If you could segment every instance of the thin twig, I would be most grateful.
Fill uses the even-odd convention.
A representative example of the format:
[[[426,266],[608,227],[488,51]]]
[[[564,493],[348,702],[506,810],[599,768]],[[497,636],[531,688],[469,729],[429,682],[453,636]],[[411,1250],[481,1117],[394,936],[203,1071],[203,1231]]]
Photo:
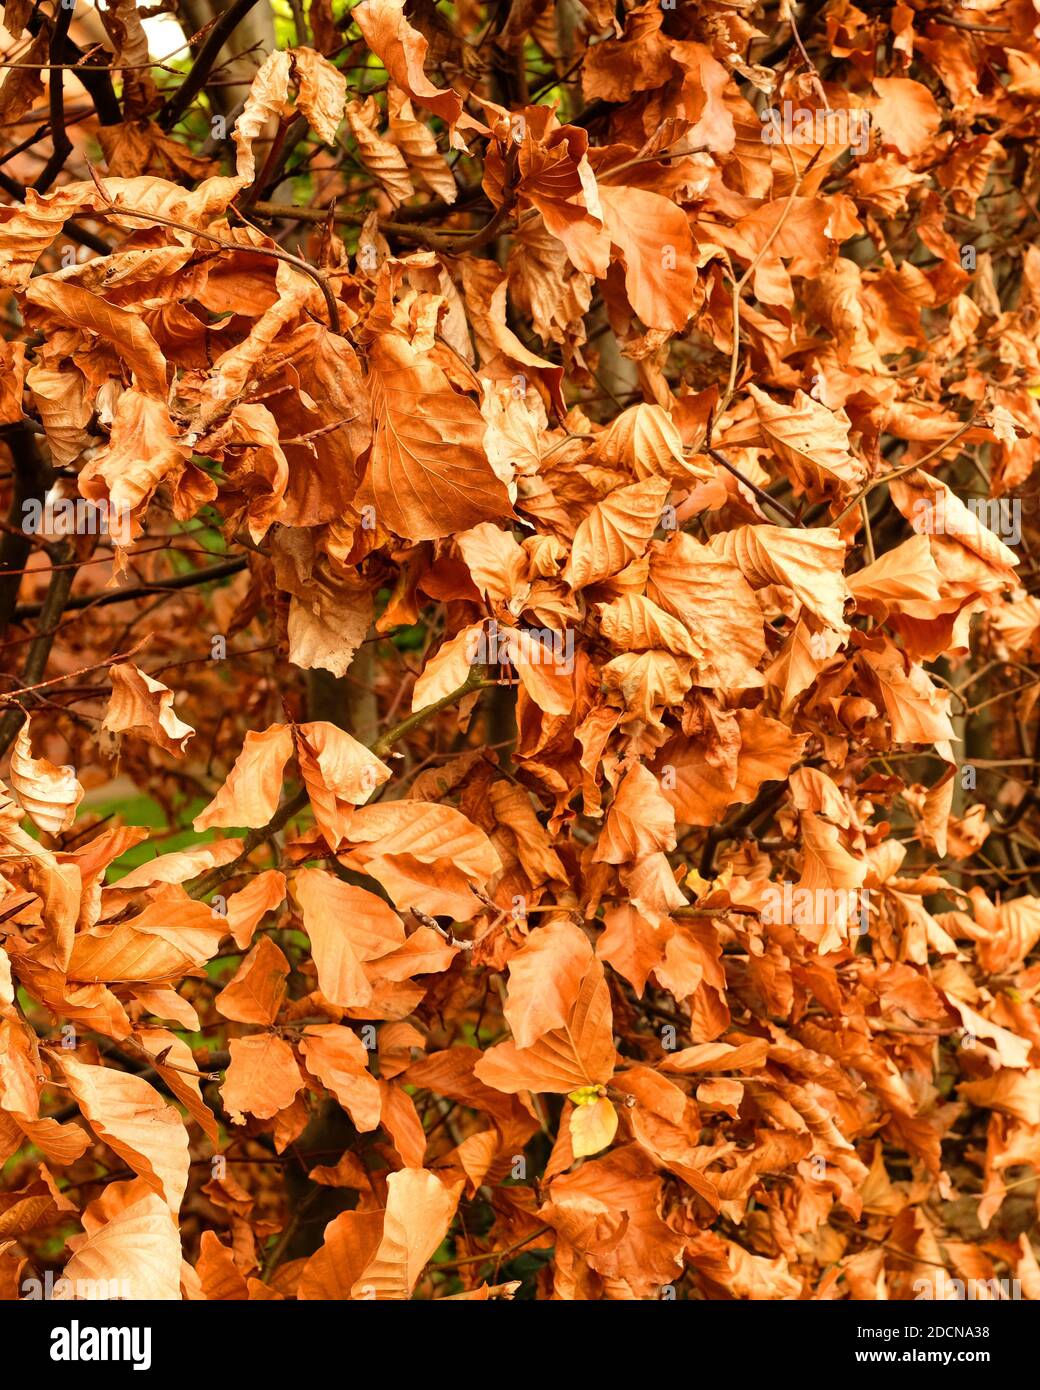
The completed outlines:
[[[67,602],[64,607],[68,610],[107,606],[163,592],[187,589],[233,575],[247,567],[248,559],[243,556],[204,569],[192,571],[174,578],[124,589],[97,594],[78,595]],[[19,605],[14,611],[14,620],[21,621],[42,615],[47,603]],[[77,568],[73,568],[68,571],[74,576]]]
[[[733,464],[722,455],[715,446],[706,445],[706,453],[726,469],[742,483],[751,490],[762,503],[771,506],[783,516],[791,525],[798,526],[802,524],[791,510],[749,479]]]
[[[113,201],[105,190],[93,166],[88,162],[87,167],[93,181],[106,204],[106,210],[114,215],[136,217],[144,221],[182,231],[205,240],[237,254],[247,251],[251,254],[265,255],[292,265],[304,273],[317,284],[325,300],[331,330],[338,335],[342,334],[338,307],[327,278],[322,272],[301,258],[276,247],[247,246],[153,212],[142,212]]]
[[[847,505],[831,525],[838,527],[861,503],[875,489],[923,466],[963,436],[973,425],[978,409],[976,404],[967,420],[945,440],[926,454],[920,459],[890,471],[880,477],[869,481]]]

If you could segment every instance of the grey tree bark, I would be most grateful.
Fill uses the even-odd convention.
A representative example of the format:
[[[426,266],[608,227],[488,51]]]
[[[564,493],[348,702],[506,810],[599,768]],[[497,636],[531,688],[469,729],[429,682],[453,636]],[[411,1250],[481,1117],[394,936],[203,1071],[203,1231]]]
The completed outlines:
[[[276,48],[275,24],[270,0],[260,0],[237,24],[229,40],[220,51],[218,81],[242,83],[242,86],[210,85],[207,89],[216,112],[228,118],[235,114],[248,89],[248,85],[268,54]],[[231,0],[177,0],[177,16],[186,37],[190,37],[230,8]]]

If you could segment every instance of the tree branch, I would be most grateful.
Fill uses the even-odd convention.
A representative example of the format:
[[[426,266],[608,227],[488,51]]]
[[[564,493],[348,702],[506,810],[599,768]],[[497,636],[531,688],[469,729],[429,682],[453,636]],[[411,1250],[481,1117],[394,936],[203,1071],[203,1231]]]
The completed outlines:
[[[22,582],[24,568],[32,550],[32,539],[24,528],[25,503],[32,501],[43,502],[48,486],[47,471],[41,461],[30,422],[23,422],[6,436],[14,463],[15,481],[8,517],[8,528],[0,539],[0,635],[4,632],[15,613],[18,593]]]
[[[57,565],[52,572],[47,595],[41,607],[39,629],[31,644],[22,675],[22,685],[31,687],[42,679],[46,665],[76,572],[74,569]],[[0,720],[0,758],[4,755],[24,721],[24,710],[19,706],[8,710]]]
[[[64,606],[64,610],[76,610],[91,607],[102,607],[169,591],[173,592],[190,588],[233,575],[244,569],[248,562],[247,557],[238,557],[223,563],[198,570],[163,581],[105,593],[80,595],[70,599]],[[46,606],[46,602],[42,604],[25,604],[16,608],[13,615],[16,622],[41,616]],[[75,574],[74,568],[68,572]]]
[[[64,54],[76,64],[76,76],[93,101],[94,107],[101,125],[108,126],[121,124],[123,118],[108,67],[84,62],[84,53],[72,39],[66,36],[64,44]],[[34,7],[26,20],[26,28],[35,38],[49,21],[45,15],[38,7]]]
[[[62,168],[72,148],[65,126],[64,101],[64,71],[61,65],[64,58],[66,41],[73,14],[73,7],[59,4],[56,11],[56,18],[49,49],[51,64],[48,75],[49,117],[52,152],[34,185],[36,191],[43,193],[47,191]]]
[[[173,128],[185,113],[198,93],[202,90],[215,65],[221,49],[239,23],[256,5],[257,0],[235,0],[228,9],[216,20],[200,48],[189,73],[185,80],[160,111],[158,119],[161,126],[168,131]]]

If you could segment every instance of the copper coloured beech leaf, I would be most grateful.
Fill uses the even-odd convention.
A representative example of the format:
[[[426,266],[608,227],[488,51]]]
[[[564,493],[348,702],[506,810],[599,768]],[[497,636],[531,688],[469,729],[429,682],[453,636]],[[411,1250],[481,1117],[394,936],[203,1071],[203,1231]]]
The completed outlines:
[[[231,1253],[213,1231],[204,1231],[200,1240],[200,1253],[195,1268],[206,1298],[212,1301],[236,1300],[248,1300],[248,1286],[245,1278],[235,1264]]]
[[[942,117],[930,91],[924,84],[905,77],[877,77],[873,78],[873,86],[878,98],[873,103],[872,117],[880,130],[884,144],[893,146],[903,156],[910,158],[919,155],[928,148],[938,129]]]
[[[269,121],[284,114],[287,102],[291,72],[291,58],[288,52],[278,51],[268,54],[260,66],[247,94],[243,109],[235,123],[234,138],[236,149],[236,170],[238,187],[249,186],[257,173],[253,144]]]
[[[379,1245],[352,1288],[350,1297],[398,1300],[410,1298],[421,1273],[443,1239],[458,1203],[463,1183],[446,1186],[430,1170],[406,1169],[389,1176],[387,1180],[388,1198]]]
[[[633,310],[648,328],[675,331],[683,327],[693,312],[696,274],[693,256],[693,241],[686,215],[661,194],[648,189],[600,184],[599,191],[605,225],[614,246],[618,248],[624,267],[625,291]]]
[[[790,589],[802,606],[828,627],[839,632],[845,632],[844,606],[849,593],[843,571],[844,548],[835,530],[826,528],[794,530],[769,525],[742,526],[712,539],[712,548],[738,567],[752,587],[757,589],[768,583],[776,583]]]
[[[353,1288],[379,1248],[384,1220],[383,1213],[376,1211],[344,1211],[325,1227],[322,1245],[310,1258],[301,1273],[297,1297],[309,1301],[342,1300],[351,1298]]]
[[[571,997],[565,1021],[558,1027],[548,1030],[529,1046],[520,1048],[515,1042],[501,1043],[487,1051],[474,1070],[477,1078],[495,1089],[511,1093],[524,1090],[563,1093],[583,1087],[605,1084],[613,1073],[616,1057],[611,1030],[612,1017],[609,993],[601,964],[594,960],[569,993]]]
[[[133,374],[142,397],[164,397],[167,384],[167,363],[149,327],[139,316],[75,284],[48,276],[34,278],[27,292],[27,298],[33,307],[33,317],[39,321],[52,322],[57,319],[81,329],[92,339],[105,344],[119,355]],[[129,404],[145,405],[143,398],[131,396]]]
[[[241,1022],[268,1025],[275,1021],[286,992],[289,963],[282,951],[269,937],[262,936],[229,982],[215,998],[215,1005],[224,1017]]]
[[[780,406],[765,392],[750,384],[749,389],[765,437],[790,476],[800,487],[831,488],[847,494],[858,487],[865,479],[867,468],[849,452],[849,419],[843,413],[835,414],[803,392],[797,392],[791,407]]]
[[[860,912],[861,902],[858,892],[866,876],[867,866],[864,860],[852,853],[842,844],[839,829],[809,811],[801,816],[803,851],[798,890],[806,896],[802,913],[795,909],[794,920],[818,945],[821,954],[833,949],[851,933],[860,934],[862,925]]]
[[[328,721],[316,721],[297,726],[295,743],[300,772],[306,787],[316,822],[331,846],[336,847],[348,831],[352,818],[352,808],[366,802],[378,786],[389,778],[391,769],[348,733]]]
[[[570,713],[574,704],[573,659],[567,656],[567,633],[547,628],[536,633],[528,629],[504,629],[499,633],[500,653],[516,670],[521,684],[532,701],[548,715],[564,716]]]
[[[447,536],[489,519],[511,514],[509,495],[488,461],[483,442],[485,426],[478,408],[468,397],[453,389],[446,375],[431,358],[420,354],[400,333],[383,334],[370,349],[370,385],[374,416],[374,436],[369,466],[361,496],[362,504],[373,506],[382,526],[413,541]]]
[[[948,584],[973,580],[984,589],[989,588],[994,580],[1008,581],[1019,561],[1016,554],[996,532],[1002,529],[1009,540],[1013,538],[1014,528],[1011,512],[1005,512],[1006,524],[1001,519],[1000,508],[971,506],[940,480],[929,476],[912,475],[893,481],[891,494],[895,504],[917,532],[926,536],[936,564],[940,566]],[[990,515],[996,522],[997,530],[985,522]]]
[[[504,1012],[518,1047],[528,1047],[550,1030],[563,1028],[569,1018],[574,998],[592,959],[592,948],[586,935],[574,923],[559,921],[536,929],[509,962],[509,984]]]
[[[333,143],[343,115],[347,84],[345,75],[322,54],[309,47],[298,47],[290,51],[292,74],[298,88],[297,106],[324,143]]]
[[[61,1058],[61,1066],[71,1092],[95,1133],[157,1192],[174,1212],[178,1212],[188,1177],[188,1137],[178,1112],[144,1079],[115,1069],[81,1062],[65,1053]]]
[[[871,564],[849,577],[849,589],[858,603],[875,602],[898,604],[908,601],[939,602],[941,577],[931,553],[927,536],[917,534],[901,544],[887,551]]]
[[[349,841],[367,856],[388,856],[407,855],[424,864],[432,866],[448,863],[481,887],[501,866],[500,856],[486,834],[465,815],[453,807],[418,801],[408,802],[386,802],[360,808],[351,821]]]
[[[230,1061],[221,1090],[224,1107],[233,1124],[243,1124],[247,1114],[261,1120],[273,1118],[277,1113],[289,1107],[305,1083],[292,1050],[285,1041],[271,1033],[259,1034],[233,1039],[229,1045]]]
[[[216,949],[222,933],[211,912],[203,904],[189,903],[195,923],[185,914],[178,923],[166,907],[114,924],[99,924],[75,936],[67,966],[68,979],[75,981],[138,982],[155,983],[180,981],[186,971],[203,966]]]
[[[650,539],[660,522],[662,509],[669,492],[668,483],[663,479],[652,477],[619,488],[595,505],[578,527],[574,537],[570,559],[562,577],[576,590],[617,574],[633,559],[643,554]]]
[[[596,440],[597,455],[606,463],[623,463],[640,478],[653,475],[671,478],[711,476],[711,469],[686,458],[684,454],[682,436],[674,421],[660,405],[641,403],[624,410]]]
[[[202,1075],[198,1070],[191,1050],[183,1039],[163,1028],[147,1027],[139,1030],[136,1036],[144,1050],[153,1057],[156,1073],[178,1102],[185,1107],[191,1119],[196,1122],[214,1146],[219,1148],[220,1140],[219,1129],[215,1115],[203,1098],[200,1086]]]
[[[621,722],[632,727],[653,727],[663,731],[662,714],[666,708],[681,705],[693,681],[692,660],[661,650],[631,652],[615,657],[603,667],[603,677],[606,688],[622,708]]]
[[[540,215],[548,232],[562,244],[572,265],[581,272],[601,277],[608,273],[610,240],[605,227],[598,186],[587,155],[588,138],[584,131],[575,126],[559,127],[546,111],[529,108],[530,119],[510,132],[518,147],[517,162],[522,202]]]
[[[429,46],[426,38],[405,19],[403,0],[363,0],[354,17],[370,48],[380,59],[398,86],[420,105],[433,112],[450,124],[457,121],[462,109],[461,99],[453,90],[436,88],[424,71]]]
[[[598,1094],[598,1088],[586,1088],[593,1093],[588,1095],[581,1091],[575,1092],[570,1099],[578,1098],[570,1115],[569,1128],[572,1152],[576,1160],[599,1152],[610,1145],[618,1129],[618,1115],[614,1106],[606,1096]]]
[[[5,287],[23,286],[27,283],[37,260],[59,234],[66,221],[82,208],[82,198],[76,190],[61,191],[44,199],[30,189],[24,205],[10,204],[3,208],[0,223],[0,276]]]
[[[190,447],[184,442],[163,401],[143,391],[131,389],[122,393],[117,401],[108,446],[89,462],[80,475],[80,485],[83,496],[106,503],[115,510],[108,528],[121,544],[129,544],[130,526],[126,513],[147,504],[162,484],[177,484],[191,455]]]
[[[128,733],[140,737],[177,756],[184,756],[186,743],[195,735],[191,726],[178,719],[173,709],[174,692],[130,663],[111,667],[109,673],[113,688],[103,727],[112,733]]]
[[[382,1107],[379,1085],[375,1077],[368,1071],[368,1053],[355,1033],[348,1027],[337,1025],[311,1025],[300,1040],[300,1050],[307,1070],[320,1080],[349,1114],[358,1130],[364,1132],[374,1130],[379,1123]]]
[[[493,523],[485,522],[466,530],[456,537],[456,542],[477,589],[490,600],[506,604],[514,615],[518,612],[518,605],[530,594],[531,568],[530,559],[513,535]]]
[[[279,801],[285,767],[293,752],[293,742],[290,729],[284,725],[273,725],[263,732],[250,731],[246,734],[242,749],[224,783],[211,803],[193,821],[196,831],[213,826],[263,826],[272,818]]]
[[[384,901],[369,891],[345,882],[324,870],[304,869],[295,874],[292,884],[293,893],[300,905],[304,927],[309,937],[322,993],[333,1003],[345,1008],[364,1005],[372,998],[372,986],[363,964],[388,954],[405,941],[405,932],[400,919]]]
[[[879,651],[864,653],[863,660],[876,679],[883,705],[889,716],[895,736],[905,743],[934,743],[939,751],[949,753],[950,741],[957,736],[948,711],[949,695],[933,683],[928,674],[919,664],[907,661],[891,644]],[[947,760],[952,761],[952,753]]]
[[[142,1195],[80,1237],[74,1237],[70,1244],[72,1255],[63,1271],[71,1286],[115,1289],[122,1298],[152,1301],[175,1301],[180,1299],[181,1248],[178,1230],[167,1206],[156,1195]]]
[[[279,908],[286,896],[286,878],[279,870],[266,870],[247,882],[243,888],[229,897],[227,901],[227,925],[237,945],[242,949],[247,946],[264,915]]]
[[[609,809],[594,858],[599,861],[616,864],[634,862],[660,850],[669,850],[675,848],[675,812],[650,769],[641,764],[637,764],[626,771]]]
[[[765,652],[764,615],[752,589],[737,564],[682,531],[669,537],[665,543],[651,543],[647,598],[683,624],[692,640],[699,685],[752,687],[763,684],[759,667]],[[674,654],[688,650],[676,633],[666,645]]]
[[[188,850],[160,854],[122,876],[119,881],[123,890],[144,888],[159,883],[182,884],[210,868],[221,866],[236,859],[244,847],[240,839],[229,838]]]
[[[287,626],[291,662],[304,670],[323,669],[337,676],[344,675],[357,651],[364,641],[373,617],[372,597],[368,588],[354,571],[344,572],[317,565],[305,581],[290,583],[292,596]]]
[[[390,116],[387,134],[401,152],[413,177],[448,204],[454,202],[458,194],[458,189],[450,168],[438,148],[436,139],[428,124],[414,116],[411,100],[392,86],[387,93]]]
[[[661,1214],[662,1179],[649,1159],[631,1145],[593,1159],[554,1180],[548,1200],[540,1208],[539,1215],[555,1230],[557,1239],[585,1252],[589,1265],[603,1277],[626,1289],[628,1297],[645,1297],[654,1289],[676,1277],[683,1260],[684,1242],[671,1231]]]
[[[415,194],[406,160],[397,145],[377,133],[373,126],[379,120],[380,112],[373,101],[364,102],[350,101],[346,111],[347,122],[358,149],[358,158],[367,171],[375,178],[393,206],[397,206]]]
[[[736,722],[739,744],[732,783],[723,775],[718,758],[709,762],[705,750],[695,742],[679,737],[664,746],[654,764],[662,780],[662,793],[674,805],[677,823],[709,825],[721,819],[728,807],[752,801],[765,782],[782,780],[787,777],[804,748],[804,736],[796,735],[784,724],[753,711],[737,711]]]
[[[71,766],[58,767],[48,759],[34,757],[30,738],[31,722],[27,720],[19,732],[13,747],[9,773],[11,785],[26,814],[37,828],[51,835],[58,835],[72,827],[84,790]]]
[[[650,599],[641,595],[626,594],[599,608],[599,616],[603,632],[615,647],[630,651],[659,649],[669,651],[676,655],[697,656],[698,649],[693,637],[684,624],[659,607]]]
[[[413,712],[423,709],[457,689],[472,675],[475,658],[479,653],[484,630],[483,624],[471,624],[444,642],[436,654],[431,657],[413,687],[411,704]]]

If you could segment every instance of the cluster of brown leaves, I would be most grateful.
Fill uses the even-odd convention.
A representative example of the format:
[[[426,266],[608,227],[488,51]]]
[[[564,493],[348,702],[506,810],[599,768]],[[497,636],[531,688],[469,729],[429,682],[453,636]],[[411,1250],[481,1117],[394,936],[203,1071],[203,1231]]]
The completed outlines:
[[[1039,847],[1035,470],[1040,417],[1037,13],[1022,0],[945,10],[933,1],[583,5],[365,0],[349,11],[312,0],[308,32],[262,61],[226,146],[208,136],[217,83],[184,115],[167,69],[152,71],[136,0],[98,9],[106,31],[84,119],[46,63],[70,56],[62,13],[8,0],[3,126],[44,123],[8,157],[0,248],[6,327],[1,398],[9,508],[0,576],[6,676],[0,742],[11,753],[0,805],[0,1293],[17,1298],[29,1275],[130,1282],[134,1297],[163,1299],[650,1298],[907,1298],[922,1279],[1013,1277],[1040,1299],[1033,1225],[1040,1151],[1040,906],[1028,863]],[[126,542],[22,532],[24,502],[47,492],[133,518]],[[818,904],[853,894],[862,912],[774,911],[777,895]],[[1022,520],[998,537],[977,500]]]

